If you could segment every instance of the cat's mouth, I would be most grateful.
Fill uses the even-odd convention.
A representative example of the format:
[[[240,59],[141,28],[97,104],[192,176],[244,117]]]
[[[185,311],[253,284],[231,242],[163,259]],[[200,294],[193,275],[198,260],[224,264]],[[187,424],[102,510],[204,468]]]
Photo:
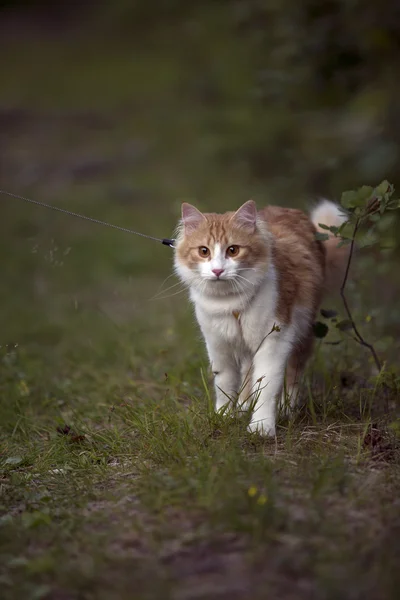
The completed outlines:
[[[205,279],[210,282],[216,282],[214,283],[221,282],[228,282],[232,280],[232,278],[228,277],[206,277]]]

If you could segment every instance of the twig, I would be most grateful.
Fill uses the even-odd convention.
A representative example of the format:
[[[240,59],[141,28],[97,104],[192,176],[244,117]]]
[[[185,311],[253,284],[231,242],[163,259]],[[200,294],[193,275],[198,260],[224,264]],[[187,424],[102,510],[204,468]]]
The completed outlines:
[[[340,294],[347,314],[352,326],[354,332],[356,337],[354,339],[361,345],[369,349],[373,357],[376,366],[379,373],[381,370],[381,364],[373,345],[365,341],[358,329],[354,320],[349,306],[345,294],[345,289],[347,282],[349,272],[354,249],[355,237],[360,223],[360,219],[357,219],[355,225],[353,234],[350,246],[350,249],[344,278],[340,290]]]

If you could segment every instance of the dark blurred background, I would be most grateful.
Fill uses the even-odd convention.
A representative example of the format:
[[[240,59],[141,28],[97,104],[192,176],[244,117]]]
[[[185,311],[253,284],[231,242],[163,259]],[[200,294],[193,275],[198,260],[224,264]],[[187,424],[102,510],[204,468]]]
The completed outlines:
[[[134,167],[139,154],[164,154],[180,160],[180,171],[190,180],[189,195],[211,196],[210,170],[226,177],[234,176],[246,181],[250,192],[271,189],[277,194],[338,194],[345,188],[376,182],[384,177],[396,181],[399,152],[400,120],[397,106],[400,47],[400,5],[394,2],[377,3],[353,0],[260,1],[254,0],[209,1],[185,3],[180,1],[92,2],[66,3],[1,0],[1,55],[2,84],[1,101],[2,177],[21,176],[12,153],[4,153],[8,143],[36,125],[35,130],[61,127],[60,116],[71,118],[70,128],[80,128],[84,140],[84,130],[109,131],[108,157],[92,157],[91,166],[78,159],[68,172],[74,183],[109,168],[121,169],[124,158]],[[53,176],[57,160],[54,156],[41,167]],[[19,179],[19,186],[33,185],[40,175]],[[187,193],[187,186],[176,184],[177,194]],[[118,140],[109,139],[122,129]]]
[[[283,427],[277,441],[265,445],[212,415],[208,361],[189,301],[172,272],[172,250],[155,242],[89,223],[0,194],[0,597],[4,600],[251,598],[282,598],[380,600],[399,597],[398,441],[392,441],[399,431],[391,400],[399,391],[400,312],[399,219],[383,217],[376,225],[381,245],[357,250],[347,284],[347,297],[359,331],[375,347],[390,387],[375,385],[376,370],[370,352],[329,320],[329,334],[316,342],[304,385],[307,409]],[[400,0],[73,0],[69,2],[0,0],[0,189],[159,237],[172,237],[183,200],[194,202],[201,209],[219,211],[236,208],[249,199],[306,209],[321,194],[339,201],[343,191],[387,180],[399,186],[400,136]],[[322,308],[338,310],[337,323],[347,318],[340,299],[327,298]],[[390,402],[391,411],[381,426],[380,415]]]
[[[318,194],[338,199],[344,190],[387,179],[397,185],[400,143],[399,88],[400,36],[400,3],[363,0],[307,0],[153,1],[78,2],[66,3],[2,0],[0,6],[0,188],[162,237],[172,235],[182,199],[196,202],[200,208],[218,211],[234,208],[252,196],[259,204],[275,203],[306,208]],[[171,253],[167,248],[81,222],[1,196],[0,224],[2,329],[8,340],[44,339],[55,346],[74,322],[81,333],[83,322],[75,323],[76,304],[89,311],[100,310],[119,323],[147,323],[146,331],[167,320],[184,301],[182,295],[151,308],[145,304],[171,270]],[[379,343],[396,327],[400,316],[396,306],[395,250],[383,254],[366,251],[353,273],[352,299],[361,319],[368,317]],[[397,226],[385,230],[386,246],[397,247]]]

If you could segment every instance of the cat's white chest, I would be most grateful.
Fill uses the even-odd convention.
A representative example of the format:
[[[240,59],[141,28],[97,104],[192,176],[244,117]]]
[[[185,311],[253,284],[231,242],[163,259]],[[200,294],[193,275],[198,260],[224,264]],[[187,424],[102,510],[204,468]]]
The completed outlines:
[[[195,303],[197,319],[206,338],[211,337],[215,340],[219,340],[223,343],[232,345],[235,353],[239,350],[254,352],[262,341],[265,336],[272,328],[275,322],[276,296],[276,289],[274,285],[268,285],[267,281],[265,286],[261,286],[256,295],[247,305],[243,305],[242,299],[234,299],[230,300],[221,298],[204,301],[201,297],[192,297]]]
[[[208,313],[201,310],[196,311],[201,328],[210,332],[213,336],[221,339],[221,341],[228,342],[235,344],[242,344],[243,340],[243,333],[241,323],[241,316],[239,311],[235,310],[216,313]]]
[[[243,341],[245,347],[252,352],[255,352],[258,347],[262,342],[265,337],[273,327],[275,323],[275,307],[257,301],[245,311],[239,315],[238,320]]]
[[[239,311],[232,311],[223,318],[220,327],[220,332],[221,336],[223,336],[225,340],[234,342],[237,344],[242,345],[244,341],[241,320],[241,316]]]

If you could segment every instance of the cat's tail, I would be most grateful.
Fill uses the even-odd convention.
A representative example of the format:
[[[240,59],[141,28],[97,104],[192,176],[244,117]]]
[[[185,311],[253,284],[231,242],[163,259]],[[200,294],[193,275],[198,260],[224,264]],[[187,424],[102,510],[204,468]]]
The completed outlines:
[[[347,216],[340,206],[328,200],[323,199],[315,206],[310,215],[311,220],[318,232],[329,234],[329,239],[323,242],[326,250],[325,275],[325,292],[330,293],[339,291],[343,281],[349,254],[349,245],[338,246],[340,239],[319,225],[334,226],[339,226],[347,220]]]

